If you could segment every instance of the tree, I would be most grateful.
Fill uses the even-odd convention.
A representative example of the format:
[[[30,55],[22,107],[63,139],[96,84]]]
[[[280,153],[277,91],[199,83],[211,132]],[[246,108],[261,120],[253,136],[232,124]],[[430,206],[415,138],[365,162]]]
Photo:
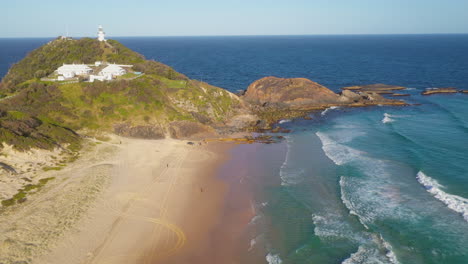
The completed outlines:
[[[34,77],[40,79],[38,78],[42,78],[46,76],[47,74],[45,70],[37,70],[34,75]]]

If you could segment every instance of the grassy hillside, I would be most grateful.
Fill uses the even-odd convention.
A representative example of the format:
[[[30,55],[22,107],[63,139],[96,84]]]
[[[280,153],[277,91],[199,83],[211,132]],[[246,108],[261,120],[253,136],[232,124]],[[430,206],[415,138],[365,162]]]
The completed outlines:
[[[80,146],[79,136],[71,130],[43,119],[36,118],[26,113],[17,111],[0,111],[0,142],[2,142],[13,146],[18,150],[27,150],[31,148],[51,149],[59,147],[73,151],[79,150]]]
[[[75,130],[84,129],[91,129],[107,131],[112,131],[114,125],[120,123],[129,123],[133,125],[155,124],[164,126],[172,121],[185,120],[200,121],[213,124],[224,120],[231,110],[231,106],[236,103],[228,92],[216,87],[190,80],[171,80],[162,76],[152,74],[130,81],[123,80],[110,82],[78,83],[61,85],[46,84],[34,82],[21,90],[17,95],[6,101],[4,106],[10,110],[33,113],[39,117]]]
[[[159,62],[146,60],[142,55],[132,51],[116,41],[110,40],[106,43],[91,39],[86,38],[78,40],[55,40],[33,51],[12,67],[1,83],[0,93],[14,95],[2,102],[1,109],[10,122],[23,122],[19,120],[13,121],[10,113],[19,113],[41,122],[42,126],[51,126],[53,130],[44,130],[41,125],[33,127],[34,133],[12,133],[0,129],[0,142],[22,142],[17,149],[26,149],[30,147],[50,148],[55,145],[76,142],[78,137],[55,136],[61,128],[73,134],[73,131],[98,131],[113,132],[116,126],[123,124],[130,126],[155,126],[166,132],[172,121],[186,120],[215,127],[224,121],[235,112],[240,103],[238,98],[223,89],[190,79]],[[58,83],[40,81],[40,77],[48,75],[64,63],[93,63],[100,60],[124,64],[132,64],[134,70],[144,72],[142,77],[132,80],[117,80],[105,82],[62,84]],[[44,135],[48,140],[33,136],[37,134]]]

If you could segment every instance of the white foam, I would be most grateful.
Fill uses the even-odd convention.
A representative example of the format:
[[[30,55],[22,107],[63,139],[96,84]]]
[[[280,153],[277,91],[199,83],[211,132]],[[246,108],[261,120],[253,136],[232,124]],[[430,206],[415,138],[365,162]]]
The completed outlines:
[[[256,243],[257,243],[256,238],[254,238],[250,240],[250,246],[248,250],[249,251],[250,251],[255,247]]]
[[[286,137],[287,146],[287,150],[285,160],[282,165],[279,172],[281,180],[282,180],[281,185],[285,186],[294,185],[295,185],[301,182],[304,178],[304,169],[300,168],[298,168],[289,165],[290,162],[291,144],[293,142],[290,137]]]
[[[391,263],[395,264],[399,264],[399,262],[394,252],[393,253],[393,249],[391,245],[391,244],[384,240],[382,236],[380,234],[380,238],[382,242],[382,243],[385,248],[387,252],[386,251],[386,256],[390,261]]]
[[[284,120],[281,120],[280,119],[279,124],[288,123],[286,122],[291,122],[291,120],[289,119],[282,119]]]
[[[350,257],[343,261],[342,264],[379,264],[390,263],[387,259],[382,257],[378,249],[376,248],[371,248],[364,246],[359,246],[358,251],[354,253],[351,254]]]
[[[368,230],[369,228],[364,221],[363,221],[361,216],[359,215],[353,210],[354,206],[350,200],[346,197],[344,188],[345,184],[345,179],[342,175],[339,182],[340,185],[341,199],[343,203],[348,210],[351,215],[355,215],[363,226]]]
[[[329,136],[321,132],[317,132],[316,134],[322,142],[322,148],[327,156],[329,158],[337,165],[342,165],[354,160],[360,156],[364,154],[364,152],[359,151],[349,147],[342,145],[335,141]]]
[[[259,215],[255,215],[250,221],[248,225],[254,225],[260,220],[261,216]]]
[[[268,254],[266,257],[267,262],[270,264],[281,264],[282,262],[281,258],[280,258],[279,254],[275,254],[269,253]]]
[[[342,215],[336,212],[325,212],[321,214],[316,214],[312,215],[312,219],[314,224],[314,234],[322,239],[327,240],[346,239],[358,243],[366,243],[366,235],[359,232],[355,232],[348,222],[344,219]]]
[[[331,110],[339,109],[339,107],[337,106],[332,106],[328,108],[327,108],[323,111],[321,113],[322,116],[326,115],[326,113],[327,113]]]
[[[447,205],[447,207],[456,212],[460,213],[467,222],[468,220],[468,199],[459,196],[446,193],[441,189],[445,188],[435,180],[424,174],[423,172],[419,171],[416,177],[420,184],[424,186],[428,192],[432,194],[433,196]]]
[[[386,124],[387,123],[395,122],[395,119],[390,118],[393,117],[390,114],[384,113],[384,118],[382,119],[382,123]]]

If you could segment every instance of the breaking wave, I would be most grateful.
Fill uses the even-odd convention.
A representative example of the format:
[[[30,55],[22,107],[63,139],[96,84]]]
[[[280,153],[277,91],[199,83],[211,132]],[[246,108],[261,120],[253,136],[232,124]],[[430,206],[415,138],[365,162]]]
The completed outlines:
[[[436,181],[436,180],[431,178],[423,173],[424,172],[419,171],[416,177],[419,183],[423,185],[427,191],[433,195],[433,196],[447,205],[447,207],[456,212],[460,213],[467,222],[468,220],[468,199],[458,196],[446,193],[447,192],[442,191],[443,186]]]
[[[312,219],[314,224],[314,234],[324,240],[328,240],[345,239],[361,244],[366,243],[366,239],[365,235],[355,231],[343,217],[340,213],[328,212],[324,214],[316,214],[312,215]]]
[[[387,241],[386,242],[380,234],[380,238],[387,252],[386,251],[386,256],[390,261],[391,263],[395,264],[399,264],[399,261],[398,261],[396,256],[391,245]]]
[[[386,264],[391,263],[396,264],[399,262],[388,257],[388,255],[383,256],[378,248],[371,248],[364,246],[359,246],[358,251],[350,255],[350,257],[343,261],[342,264]]]
[[[384,118],[382,119],[382,123],[386,124],[387,123],[395,122],[395,119],[390,118],[394,116],[391,115],[386,113],[384,113]]]
[[[392,164],[387,161],[377,159],[369,157],[366,153],[355,149],[335,141],[332,137],[321,132],[316,133],[322,142],[322,148],[327,156],[338,166],[348,165],[360,171],[361,177],[341,177],[340,181],[341,195],[341,200],[351,214],[358,216],[359,221],[367,228],[376,218],[393,218],[416,219],[417,215],[406,207],[402,206],[404,199],[390,172]],[[349,135],[343,135],[348,141]]]
[[[339,107],[337,106],[332,106],[328,108],[327,108],[323,111],[321,112],[321,116],[325,116],[328,112],[332,110],[339,109]]]
[[[282,262],[281,258],[280,258],[279,254],[275,254],[269,253],[268,254],[266,257],[267,262],[270,264],[281,264]]]
[[[281,120],[280,119],[279,124],[288,123],[286,122],[291,122],[291,120],[289,119],[282,119],[284,120]]]
[[[344,189],[345,183],[345,179],[343,176],[340,178],[339,185],[340,183],[341,200],[342,202],[349,211],[349,212],[351,215],[355,215],[363,226],[368,230],[369,228],[366,224],[362,219],[361,216],[356,213],[353,209],[354,207],[351,201],[346,197]]]
[[[316,134],[322,142],[322,148],[327,156],[329,158],[337,165],[342,165],[354,160],[365,153],[343,145],[334,140],[329,136],[321,132],[317,132]]]

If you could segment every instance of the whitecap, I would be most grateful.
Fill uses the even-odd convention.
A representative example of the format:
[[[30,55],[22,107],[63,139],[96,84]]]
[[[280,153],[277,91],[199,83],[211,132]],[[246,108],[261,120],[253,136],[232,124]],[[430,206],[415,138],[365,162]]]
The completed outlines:
[[[380,238],[387,252],[386,251],[386,256],[390,261],[391,263],[395,264],[399,264],[399,262],[394,252],[393,253],[393,248],[390,243],[389,243],[383,239],[382,235],[380,235]]]
[[[384,118],[382,119],[382,123],[387,124],[385,123],[390,123],[395,121],[396,120],[391,118],[392,116],[392,115],[385,113],[384,114]]]
[[[380,264],[389,263],[389,260],[385,258],[382,256],[377,248],[370,248],[366,246],[359,246],[357,252],[351,254],[349,258],[345,259],[342,263],[343,264]]]
[[[314,234],[322,239],[327,240],[335,240],[346,239],[358,243],[366,243],[367,237],[366,235],[359,232],[354,231],[347,221],[342,217],[344,216],[336,212],[325,212],[320,214],[313,214],[312,218],[314,225]]]
[[[281,120],[280,119],[279,124],[288,123],[286,122],[291,122],[291,120],[289,119],[282,119],[284,120]]]
[[[325,114],[332,110],[339,109],[339,107],[337,106],[332,106],[328,108],[327,108],[323,111],[321,113],[322,116],[327,115]]]
[[[354,149],[340,144],[329,136],[321,132],[317,132],[316,134],[322,142],[322,147],[327,157],[331,159],[336,165],[342,165],[352,161],[365,153]]]
[[[433,196],[447,205],[447,207],[456,212],[460,213],[467,222],[468,220],[468,199],[455,195],[446,193],[441,189],[445,188],[435,180],[424,174],[423,172],[419,171],[416,177],[419,183],[423,185],[427,191],[433,195]]]
[[[270,264],[281,264],[282,262],[281,258],[280,258],[279,254],[276,254],[268,253],[266,257],[267,262]]]

